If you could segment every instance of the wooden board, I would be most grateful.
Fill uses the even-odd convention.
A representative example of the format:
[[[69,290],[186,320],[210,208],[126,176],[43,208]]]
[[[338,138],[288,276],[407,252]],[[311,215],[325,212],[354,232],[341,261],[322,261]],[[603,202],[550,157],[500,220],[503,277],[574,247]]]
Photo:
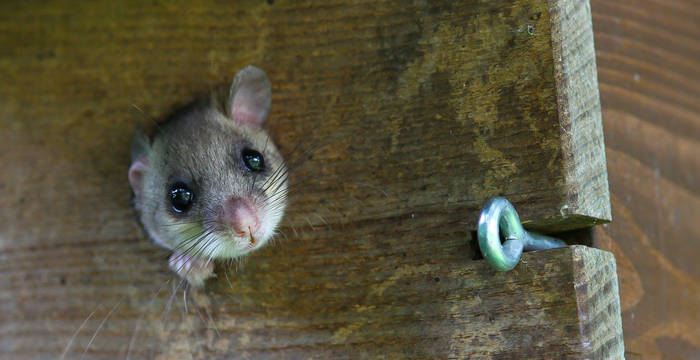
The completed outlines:
[[[695,1],[637,1],[633,4],[610,0],[592,0],[594,30],[614,222],[595,230],[595,246],[614,252],[617,259],[624,333],[627,359],[694,359],[700,354],[700,250],[697,243],[700,238],[700,180],[700,70],[700,12]]]
[[[236,277],[230,285],[224,280],[206,292],[187,292],[187,303],[166,274],[155,269],[145,274],[164,283],[150,293],[133,294],[134,282],[121,272],[98,271],[93,277],[109,276],[124,286],[106,288],[84,300],[84,311],[65,312],[59,310],[66,305],[47,300],[72,284],[47,284],[32,292],[31,297],[16,298],[26,305],[3,309],[3,322],[16,327],[3,335],[1,350],[16,359],[55,355],[68,343],[67,358],[77,358],[86,352],[91,359],[138,358],[185,359],[223,359],[227,358],[284,359],[316,358],[327,359],[424,358],[621,358],[623,349],[615,259],[610,253],[581,246],[525,254],[519,267],[508,273],[495,272],[483,261],[469,261],[458,252],[435,255],[433,262],[423,261],[409,253],[390,259],[374,258],[355,264],[331,260],[322,267],[303,261],[257,271],[246,270],[228,274]],[[82,314],[79,324],[86,320],[75,335],[49,340],[48,332],[71,334],[74,312]],[[304,279],[288,268],[303,269]],[[15,289],[20,280],[8,283]],[[370,272],[370,282],[361,272]]]
[[[230,5],[203,2],[163,3],[120,2],[60,3],[2,3],[0,7],[0,130],[4,136],[0,146],[2,204],[0,210],[1,349],[15,358],[56,357],[89,316],[70,349],[72,357],[84,350],[98,327],[100,331],[90,347],[90,358],[125,356],[136,327],[145,329],[133,351],[180,352],[199,358],[263,339],[272,346],[292,337],[313,339],[314,332],[340,335],[326,346],[301,343],[269,353],[305,351],[341,356],[362,345],[353,343],[354,324],[367,324],[375,335],[403,325],[402,343],[379,342],[365,351],[402,350],[410,339],[415,358],[464,350],[428,336],[441,328],[454,329],[444,305],[435,305],[436,329],[420,326],[424,316],[407,295],[415,291],[412,281],[392,284],[392,307],[374,289],[409,271],[408,277],[425,275],[419,269],[469,269],[478,250],[470,238],[482,201],[494,195],[508,196],[529,226],[561,231],[607,221],[610,213],[595,88],[587,8],[558,2],[524,0],[514,1],[416,3],[367,1],[302,3],[245,1]],[[314,148],[292,180],[299,188],[282,227],[285,236],[275,245],[253,255],[227,280],[222,269],[208,296],[225,305],[201,306],[216,314],[193,313],[159,326],[161,314],[182,313],[183,306],[164,312],[161,294],[174,294],[165,253],[146,241],[131,213],[126,175],[130,139],[134,122],[151,123],[178,104],[229,79],[240,67],[252,63],[267,70],[273,84],[273,109],[269,126],[280,147],[287,153],[299,143]],[[212,332],[191,317],[201,315],[222,328],[235,330],[236,340],[208,339]],[[434,303],[476,304],[473,292],[455,296],[446,291],[435,293]],[[313,316],[312,328],[294,327],[299,316]],[[388,318],[351,317],[364,308],[371,316],[386,314]],[[356,297],[346,297],[344,289],[349,285]],[[228,288],[234,298],[220,299]],[[420,351],[430,340],[438,344]]]
[[[300,141],[319,146],[306,170],[314,173],[314,182],[294,209],[300,214],[318,214],[329,223],[381,221],[388,225],[415,212],[437,224],[463,223],[472,229],[483,201],[495,195],[507,196],[519,210],[524,221],[553,230],[584,227],[610,219],[609,203],[589,17],[584,7],[570,10],[553,2],[554,16],[550,18],[547,1],[451,2],[406,6],[401,2],[244,3],[230,7],[199,2],[171,6],[104,2],[36,5],[13,3],[3,5],[2,34],[2,127],[16,138],[11,148],[27,146],[82,166],[90,182],[110,178],[112,187],[125,186],[121,180],[128,157],[128,142],[135,122],[149,123],[194,95],[229,80],[240,67],[252,63],[268,71],[273,84],[273,109],[270,125],[282,149],[289,153]],[[301,216],[288,217],[297,227],[308,222]],[[129,197],[119,193],[120,206]]]

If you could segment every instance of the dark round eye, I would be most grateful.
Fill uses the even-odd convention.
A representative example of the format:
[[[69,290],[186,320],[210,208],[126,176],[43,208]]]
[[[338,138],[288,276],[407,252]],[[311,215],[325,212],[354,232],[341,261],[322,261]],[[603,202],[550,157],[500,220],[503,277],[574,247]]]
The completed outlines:
[[[173,210],[178,213],[182,213],[188,211],[192,204],[193,197],[193,193],[186,184],[181,182],[177,182],[170,187],[169,194]]]
[[[262,154],[255,150],[249,149],[244,149],[242,152],[242,158],[245,165],[250,171],[255,172],[262,172],[264,169],[264,159]]]

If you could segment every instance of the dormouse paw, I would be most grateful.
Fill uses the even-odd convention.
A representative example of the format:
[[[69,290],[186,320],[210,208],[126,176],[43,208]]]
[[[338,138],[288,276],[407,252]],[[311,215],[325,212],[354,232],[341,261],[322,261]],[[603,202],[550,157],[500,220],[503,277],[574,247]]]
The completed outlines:
[[[204,283],[208,278],[216,276],[214,272],[214,265],[212,261],[199,257],[176,252],[171,255],[169,259],[169,264],[172,270],[174,270],[181,277],[187,280],[190,285],[197,288],[203,287]]]

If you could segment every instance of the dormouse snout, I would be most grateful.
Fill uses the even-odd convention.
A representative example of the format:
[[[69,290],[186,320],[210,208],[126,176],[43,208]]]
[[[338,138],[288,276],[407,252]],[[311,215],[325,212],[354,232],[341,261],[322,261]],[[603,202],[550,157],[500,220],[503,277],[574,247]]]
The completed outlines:
[[[233,229],[238,235],[247,237],[256,234],[260,226],[258,214],[253,203],[238,197],[233,197],[225,201],[220,217],[221,223]]]

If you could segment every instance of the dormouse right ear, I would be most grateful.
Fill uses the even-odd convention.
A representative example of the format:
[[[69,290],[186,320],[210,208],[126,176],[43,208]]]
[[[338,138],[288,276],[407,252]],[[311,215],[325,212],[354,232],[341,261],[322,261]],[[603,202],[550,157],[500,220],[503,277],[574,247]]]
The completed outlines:
[[[230,89],[228,104],[231,118],[238,123],[258,127],[262,126],[269,112],[271,105],[271,87],[270,82],[265,72],[258,68],[253,66],[247,66],[236,74]]]
[[[132,142],[131,151],[131,158],[132,162],[128,174],[129,181],[136,197],[138,198],[142,192],[143,188],[143,181],[144,175],[147,169],[149,153],[151,148],[149,139],[145,134],[141,128],[137,129]]]

